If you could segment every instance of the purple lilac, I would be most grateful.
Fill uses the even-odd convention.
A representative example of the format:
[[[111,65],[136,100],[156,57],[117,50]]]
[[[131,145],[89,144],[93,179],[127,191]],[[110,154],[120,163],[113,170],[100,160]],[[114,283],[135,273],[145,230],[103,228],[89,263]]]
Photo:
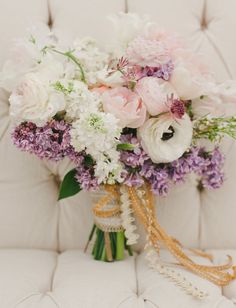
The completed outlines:
[[[94,167],[92,166],[86,166],[86,165],[83,160],[79,167],[76,168],[77,173],[75,177],[76,179],[80,184],[82,189],[94,191],[95,190],[98,188],[98,183],[97,179],[94,175]]]
[[[150,184],[154,194],[164,196],[168,194],[171,183],[180,183],[185,181],[187,175],[191,173],[197,174],[200,178],[201,183],[204,188],[211,189],[218,188],[223,184],[224,176],[223,170],[224,158],[218,148],[215,149],[211,152],[204,151],[205,148],[193,147],[180,158],[170,163],[164,164],[156,164],[151,161],[140,145],[137,138],[130,134],[122,136],[121,141],[125,143],[131,143],[136,145],[136,148],[132,151],[121,151],[121,161],[124,163],[126,171],[124,174],[124,183],[130,186],[140,187],[145,179]]]
[[[139,80],[145,77],[154,77],[161,78],[166,81],[170,80],[174,68],[174,64],[171,60],[166,63],[160,65],[156,67],[152,67],[148,66],[142,67],[138,65],[127,67],[127,71],[125,73],[124,71],[124,76],[123,76],[126,82],[138,81]]]
[[[164,167],[159,166],[155,164],[153,164],[150,160],[146,162],[145,163],[141,168],[140,175],[141,175],[150,183],[151,187],[152,190],[155,195],[166,196],[168,193],[170,185],[169,175],[167,169]]]
[[[70,144],[70,128],[71,126],[63,121],[58,121],[54,120],[41,127],[37,127],[34,123],[28,122],[22,123],[13,130],[12,137],[13,142],[20,150],[28,152],[34,154],[41,159],[45,158],[51,160],[58,161],[67,156],[74,155],[74,151]]]
[[[193,147],[189,152],[179,159],[169,164],[169,172],[170,176],[174,183],[182,182],[185,180],[185,176],[190,173],[193,172],[200,176],[200,181],[203,187],[208,189],[212,189],[219,188],[223,184],[224,176],[223,168],[224,162],[224,157],[217,147],[211,152],[206,152],[203,148]]]
[[[168,62],[157,67],[151,67],[147,66],[143,68],[142,73],[142,77],[154,77],[161,78],[166,81],[168,81],[171,77],[174,67],[173,63],[170,59]]]
[[[219,150],[217,147],[206,160],[206,164],[204,168],[202,169],[200,173],[201,177],[201,182],[203,187],[209,189],[214,189],[218,188],[222,186],[224,180],[224,176],[223,167],[225,159],[223,155]]]
[[[145,161],[149,159],[148,155],[147,155],[141,147],[137,137],[132,136],[132,134],[128,134],[126,135],[122,135],[120,139],[121,143],[126,143],[134,145],[135,147],[133,151],[122,151],[120,154],[120,159],[126,166],[134,168],[139,167],[143,165]]]

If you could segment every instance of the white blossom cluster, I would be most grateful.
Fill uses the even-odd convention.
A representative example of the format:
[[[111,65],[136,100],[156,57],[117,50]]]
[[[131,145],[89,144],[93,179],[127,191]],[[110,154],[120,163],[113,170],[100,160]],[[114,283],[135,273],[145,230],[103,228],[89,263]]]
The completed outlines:
[[[64,119],[72,125],[71,134],[71,142],[77,151],[85,150],[87,154],[90,154],[95,162],[95,175],[100,183],[113,183],[121,181],[122,166],[119,161],[119,153],[116,149],[120,135],[121,129],[114,115],[102,112],[100,95],[91,88],[101,85],[101,76],[106,77],[106,69],[110,54],[101,50],[93,39],[86,38],[74,41],[70,49],[60,46],[57,39],[47,26],[39,25],[31,29],[27,37],[17,40],[9,61],[6,62],[0,75],[0,86],[10,93],[10,113],[17,123],[28,121],[32,122],[39,126],[44,126],[57,114],[64,114]]]
[[[95,173],[99,183],[106,182],[113,185],[116,181],[121,182],[121,175],[122,167],[119,161],[119,154],[116,150],[121,131],[118,125],[118,120],[111,114],[98,111],[96,112],[86,112],[81,115],[80,119],[73,123],[73,127],[71,131],[72,144],[77,151],[81,151],[84,150],[94,158],[97,163],[95,169]]]

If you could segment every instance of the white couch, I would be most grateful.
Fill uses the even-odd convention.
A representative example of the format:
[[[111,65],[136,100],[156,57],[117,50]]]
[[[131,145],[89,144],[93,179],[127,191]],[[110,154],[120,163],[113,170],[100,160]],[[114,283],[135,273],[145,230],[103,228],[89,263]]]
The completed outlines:
[[[236,307],[236,281],[222,289],[182,269],[182,274],[210,295],[201,301],[188,296],[172,283],[148,267],[143,254],[112,264],[98,262],[91,259],[90,255],[84,255],[83,250],[92,222],[90,196],[83,192],[75,197],[57,203],[57,198],[60,180],[71,167],[67,161],[56,164],[40,161],[31,155],[18,151],[12,144],[10,138],[11,124],[8,115],[8,94],[1,91],[0,96],[0,308],[158,308],[214,308],[227,308]],[[38,21],[48,23],[59,36],[70,39],[76,36],[93,35],[102,43],[111,37],[111,28],[105,18],[108,14],[123,11],[137,12],[141,14],[147,13],[162,26],[180,33],[189,40],[195,50],[203,53],[219,81],[236,77],[236,4],[235,0],[127,0],[51,0],[48,4],[47,0],[0,0],[0,66],[7,56],[12,38],[23,35],[27,25]],[[161,223],[167,231],[188,246],[201,248],[214,253],[216,262],[225,260],[224,255],[229,254],[236,260],[236,185],[236,165],[235,161],[236,147],[232,141],[225,141],[224,150],[227,156],[226,169],[227,179],[223,187],[216,191],[204,191],[200,193],[194,181],[176,187],[168,197],[157,200],[157,210]],[[141,250],[144,241],[144,237],[136,250]]]

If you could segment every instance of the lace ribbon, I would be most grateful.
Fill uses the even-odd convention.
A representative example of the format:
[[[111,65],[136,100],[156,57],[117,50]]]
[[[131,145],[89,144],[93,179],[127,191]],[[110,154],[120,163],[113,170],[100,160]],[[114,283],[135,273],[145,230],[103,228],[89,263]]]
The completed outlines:
[[[168,235],[167,234],[160,225],[157,220],[154,209],[154,204],[153,195],[150,189],[146,184],[145,189],[145,205],[135,189],[131,187],[127,187],[134,211],[142,224],[143,224],[151,242],[157,253],[159,254],[159,244],[162,243],[176,259],[179,263],[178,264],[182,266],[196,274],[210,281],[219,286],[223,286],[227,285],[236,278],[236,267],[232,265],[232,257],[228,255],[228,261],[226,264],[213,266],[201,265],[196,263],[182,251],[182,246],[179,242]],[[195,254],[212,260],[212,257],[202,251],[196,250],[190,250],[195,253]],[[151,214],[151,220],[149,219]]]
[[[148,185],[144,185],[141,189],[136,189],[132,187],[122,186],[122,190],[126,189],[128,193],[133,211],[144,227],[147,233],[148,238],[151,245],[158,255],[160,251],[160,244],[164,245],[175,258],[177,260],[177,264],[182,266],[187,269],[219,286],[224,286],[229,284],[232,280],[236,278],[236,267],[232,265],[232,257],[228,255],[228,263],[221,265],[203,265],[195,263],[183,250],[183,248],[179,241],[169,236],[159,224],[156,216],[154,204],[153,195]],[[107,194],[101,198],[94,206],[93,211],[96,218],[110,218],[121,214],[120,203],[120,185],[107,185],[104,187]],[[194,254],[208,259],[211,261],[213,260],[212,256],[200,250],[192,249],[188,249]],[[105,209],[108,203],[113,203],[113,207]]]

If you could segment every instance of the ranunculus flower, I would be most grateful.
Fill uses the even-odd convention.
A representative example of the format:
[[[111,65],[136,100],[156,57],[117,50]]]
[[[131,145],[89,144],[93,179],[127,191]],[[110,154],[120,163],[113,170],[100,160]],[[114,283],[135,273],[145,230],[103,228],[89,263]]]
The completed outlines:
[[[43,125],[52,117],[58,112],[65,108],[65,102],[63,94],[56,92],[50,84],[49,80],[45,78],[44,74],[36,73],[28,73],[14,90],[11,95],[9,99],[10,105],[10,114],[15,118],[22,121],[31,121],[39,126]]]
[[[176,99],[178,97],[177,96],[174,88],[173,88],[169,82],[165,81],[162,80],[155,77],[145,77],[138,81],[135,88],[135,92],[140,96],[148,111],[150,115],[154,116],[159,114],[163,112],[168,112],[169,108],[167,104],[167,97],[169,97],[173,94]]]
[[[146,108],[139,96],[130,90],[124,87],[118,87],[104,92],[101,97],[103,104],[104,111],[112,114],[120,120],[120,126],[123,127],[137,128],[143,125],[146,118]]]
[[[172,118],[169,114],[165,114],[158,117],[147,120],[143,126],[138,129],[138,135],[141,141],[141,144],[146,153],[150,156],[151,160],[155,163],[164,163],[171,162],[181,157],[183,153],[187,150],[191,143],[192,139],[192,124],[190,119],[186,113],[183,118],[177,121]]]

